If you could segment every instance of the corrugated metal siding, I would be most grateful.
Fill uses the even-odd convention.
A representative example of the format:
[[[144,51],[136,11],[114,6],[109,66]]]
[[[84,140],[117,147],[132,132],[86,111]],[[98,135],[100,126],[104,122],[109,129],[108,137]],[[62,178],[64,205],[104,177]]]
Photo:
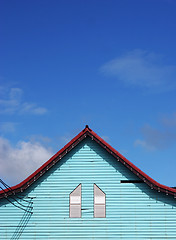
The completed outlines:
[[[150,189],[146,184],[142,183],[133,184],[131,183],[120,183],[120,180],[124,180],[128,179],[133,180],[138,178],[118,162],[103,149],[93,141],[89,139],[86,139],[67,155],[55,166],[27,190],[26,195],[34,197],[33,202],[33,216],[29,215],[27,221],[23,224],[23,228],[19,229],[18,224],[25,214],[22,210],[16,208],[10,204],[4,199],[0,201],[0,239],[12,239],[14,232],[20,229],[22,233],[20,237],[13,238],[14,239],[54,239],[129,239],[153,239],[157,240],[166,239],[176,239],[176,200],[172,197],[162,194]],[[81,183],[82,185],[82,218],[69,218],[69,194]],[[106,195],[106,218],[94,218],[93,205],[94,207],[93,194],[93,186],[94,182]]]

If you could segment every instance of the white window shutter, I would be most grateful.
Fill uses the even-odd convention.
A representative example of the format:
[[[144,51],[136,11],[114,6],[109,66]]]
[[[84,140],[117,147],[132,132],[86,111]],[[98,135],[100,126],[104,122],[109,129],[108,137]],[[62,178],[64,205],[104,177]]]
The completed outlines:
[[[106,216],[106,196],[104,192],[95,184],[94,185],[94,217],[97,218],[105,218]]]
[[[79,184],[70,194],[70,218],[81,218],[81,184]]]

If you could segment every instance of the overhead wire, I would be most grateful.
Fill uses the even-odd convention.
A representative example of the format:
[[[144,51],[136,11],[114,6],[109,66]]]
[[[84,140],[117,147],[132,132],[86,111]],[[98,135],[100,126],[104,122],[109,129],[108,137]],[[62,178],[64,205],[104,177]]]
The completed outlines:
[[[32,214],[33,212],[27,210],[21,207],[16,205],[7,197],[6,196],[6,200],[10,202],[11,204],[20,209],[24,211]],[[21,204],[19,204],[27,208],[30,207],[31,209],[34,207],[29,206],[25,206]],[[6,193],[4,189],[0,186],[1,189]],[[17,202],[19,203],[18,200]]]
[[[27,207],[28,206],[24,205],[21,203],[16,199],[12,196],[10,194],[9,198],[10,197],[14,200],[20,205],[23,207]],[[2,187],[0,188],[5,192],[3,193],[7,193]]]
[[[1,179],[0,180],[0,181],[3,185],[6,189],[7,188],[14,196],[14,192],[12,188]],[[21,200],[29,203],[29,201],[24,199],[24,198],[17,196],[15,197]],[[27,197],[30,198],[32,197]]]

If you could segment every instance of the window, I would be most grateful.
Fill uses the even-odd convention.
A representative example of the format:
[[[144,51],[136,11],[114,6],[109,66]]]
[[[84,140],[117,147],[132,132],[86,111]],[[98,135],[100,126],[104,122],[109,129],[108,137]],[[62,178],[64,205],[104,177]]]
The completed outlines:
[[[81,202],[82,186],[80,183],[70,194],[69,196],[70,204],[69,208],[70,206],[69,214],[70,218],[81,218]],[[97,218],[105,218],[106,216],[106,195],[95,183],[94,186],[94,217]]]
[[[104,192],[95,184],[94,185],[94,217],[97,218],[105,218],[106,216],[106,196]]]
[[[81,218],[81,184],[80,184],[71,192],[69,198],[70,196],[70,218]]]

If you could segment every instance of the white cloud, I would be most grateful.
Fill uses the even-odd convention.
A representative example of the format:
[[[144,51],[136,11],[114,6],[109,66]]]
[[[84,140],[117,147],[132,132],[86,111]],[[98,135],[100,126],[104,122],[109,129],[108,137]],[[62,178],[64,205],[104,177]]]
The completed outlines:
[[[47,111],[47,109],[43,107],[38,107],[36,104],[23,101],[23,90],[19,88],[9,88],[11,89],[6,89],[6,91],[4,91],[4,93],[3,98],[1,95],[0,102],[0,113],[3,114],[12,114],[16,113],[21,114],[28,114],[41,115],[46,113]]]
[[[138,49],[127,53],[107,63],[101,67],[101,71],[108,76],[112,76],[119,81],[123,82],[127,86],[134,86],[160,91],[167,91],[176,88],[175,80],[176,78],[176,66],[171,65],[167,65],[162,63],[162,59],[159,55]]]
[[[51,149],[44,147],[41,143],[37,142],[27,142],[23,141],[19,142],[14,148],[11,144],[7,139],[0,137],[0,178],[4,180],[8,184],[13,185],[19,183],[32,173],[37,169],[52,156],[52,152]]]

